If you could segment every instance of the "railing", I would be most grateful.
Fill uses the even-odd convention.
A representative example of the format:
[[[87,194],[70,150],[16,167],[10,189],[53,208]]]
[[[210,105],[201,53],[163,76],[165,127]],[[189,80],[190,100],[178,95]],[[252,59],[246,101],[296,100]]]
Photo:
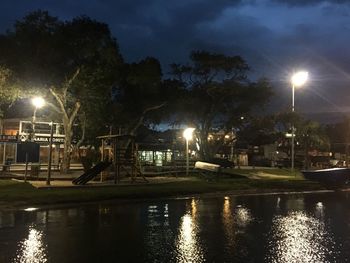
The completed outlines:
[[[35,133],[33,134],[40,136],[50,136],[51,126],[51,122],[35,122],[33,128],[33,123],[30,121],[20,121],[19,134],[20,135],[27,135]],[[64,126],[60,123],[53,123],[54,128],[53,129],[54,133],[53,134],[54,137],[65,137],[63,130],[61,128]]]
[[[0,170],[4,172],[10,172],[25,171],[25,164],[11,164],[5,165],[7,164],[3,165],[0,165]],[[42,171],[47,171],[48,167],[48,164],[46,163],[32,163],[28,164],[28,170],[31,170],[32,165],[34,167],[40,166],[39,167],[41,172]],[[71,164],[70,166],[70,170],[83,170],[83,166],[80,164]],[[56,164],[51,164],[51,169],[54,171],[59,171],[60,167],[60,165]]]

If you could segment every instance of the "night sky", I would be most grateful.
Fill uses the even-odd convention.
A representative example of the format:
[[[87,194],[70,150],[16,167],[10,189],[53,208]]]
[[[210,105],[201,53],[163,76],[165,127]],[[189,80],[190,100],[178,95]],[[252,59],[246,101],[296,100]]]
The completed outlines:
[[[80,15],[87,15],[99,21],[107,23],[119,43],[122,55],[130,63],[148,56],[154,56],[161,61],[165,74],[168,69],[167,65],[174,62],[186,62],[191,50],[205,50],[232,55],[241,55],[249,64],[251,68],[250,78],[268,77],[277,91],[273,101],[274,108],[286,108],[290,103],[291,91],[289,79],[293,71],[300,69],[309,71],[310,79],[307,85],[296,92],[296,110],[302,112],[350,112],[350,54],[349,50],[350,38],[350,1],[342,0],[327,1],[305,0],[192,0],[73,0],[1,0],[0,11],[0,32],[4,32],[12,26],[16,19],[20,19],[29,12],[39,9],[46,10],[63,20],[68,20]]]

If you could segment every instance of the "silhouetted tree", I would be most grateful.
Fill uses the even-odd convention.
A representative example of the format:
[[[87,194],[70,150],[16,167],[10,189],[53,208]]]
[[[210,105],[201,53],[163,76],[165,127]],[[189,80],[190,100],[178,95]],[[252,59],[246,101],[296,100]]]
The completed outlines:
[[[20,96],[19,88],[16,84],[15,80],[12,79],[10,70],[0,65],[0,131],[2,135],[3,133],[3,119],[6,112]]]
[[[126,133],[130,135],[136,135],[136,131],[141,125],[156,124],[168,117],[171,113],[171,108],[178,95],[180,92],[179,87],[175,81],[167,80],[162,80],[162,72],[160,64],[158,60],[154,58],[148,57],[137,63],[125,64],[122,73],[122,78],[118,85],[114,88],[113,97],[113,122],[116,126],[123,127]]]
[[[275,118],[275,123],[279,136],[280,144],[280,148],[290,155],[289,151],[291,147],[290,141],[291,142],[290,138],[286,138],[286,134],[291,132],[292,124],[295,128],[295,144],[296,149],[302,149],[304,152],[304,164],[305,168],[309,168],[310,164],[310,154],[309,154],[311,150],[329,150],[330,144],[329,138],[326,133],[326,129],[317,122],[305,119],[300,114],[296,113],[288,112],[277,114]]]
[[[0,64],[6,65],[13,73],[24,89],[32,89],[38,91],[51,100],[51,105],[63,123],[66,137],[65,141],[62,168],[62,173],[69,169],[73,126],[80,112],[85,117],[81,120],[88,120],[96,125],[104,126],[102,120],[108,110],[106,108],[111,101],[112,87],[118,81],[118,69],[123,62],[116,41],[111,35],[108,25],[96,21],[84,16],[75,18],[71,21],[62,22],[55,17],[50,16],[48,12],[39,10],[31,13],[15,23],[14,30],[0,37],[0,49],[4,55],[1,59]]]
[[[181,114],[178,115],[180,120],[194,126],[198,137],[198,143],[200,147],[199,153],[203,159],[208,159],[214,154],[208,142],[208,136],[210,132],[220,129],[232,130],[230,129],[236,126],[241,116],[247,116],[252,113],[255,109],[261,109],[263,105],[267,102],[271,94],[271,90],[268,82],[264,79],[254,82],[248,81],[246,74],[249,68],[245,61],[240,56],[228,56],[221,54],[216,54],[203,51],[195,51],[190,54],[191,64],[186,65],[172,64],[172,73],[175,79],[181,83],[185,91],[181,104]]]

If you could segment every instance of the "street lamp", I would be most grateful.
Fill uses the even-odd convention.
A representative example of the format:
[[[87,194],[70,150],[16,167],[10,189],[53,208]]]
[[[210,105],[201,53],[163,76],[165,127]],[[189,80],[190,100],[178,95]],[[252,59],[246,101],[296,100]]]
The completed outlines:
[[[45,105],[45,100],[41,97],[33,97],[31,101],[33,106],[34,106],[33,118],[32,119],[33,134],[35,135],[35,129],[36,115],[36,111],[41,108]]]
[[[308,72],[304,71],[301,71],[294,74],[291,79],[292,87],[292,112],[296,111],[295,110],[295,88],[299,87],[303,85],[304,85],[308,78]],[[295,135],[294,120],[292,124],[291,143],[291,172],[294,172],[294,145]]]
[[[50,185],[51,177],[51,171],[52,155],[52,151],[53,135],[53,126],[54,126],[52,121],[51,120],[50,127],[50,134],[49,151],[48,161],[47,176],[46,185]]]
[[[50,133],[49,150],[48,163],[47,172],[47,176],[46,185],[50,185],[51,177],[51,169],[52,155],[52,151],[53,133],[53,122],[51,122],[50,125]],[[32,100],[32,104],[34,105],[33,122],[33,132],[35,137],[35,131],[36,113],[37,109],[43,108],[42,107],[46,104],[45,100],[41,97],[34,97]]]
[[[35,97],[33,98],[32,99],[32,103],[35,107],[40,108],[44,106],[45,104],[45,100],[41,97]]]
[[[193,130],[194,132],[195,128],[186,128],[183,133],[183,135],[186,140],[186,176],[188,176],[189,172],[189,140],[192,140],[193,134]]]

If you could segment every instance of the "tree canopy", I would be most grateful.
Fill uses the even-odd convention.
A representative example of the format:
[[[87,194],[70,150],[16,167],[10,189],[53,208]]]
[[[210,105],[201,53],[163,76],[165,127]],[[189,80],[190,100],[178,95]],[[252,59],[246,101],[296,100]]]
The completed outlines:
[[[122,71],[122,78],[118,85],[114,88],[113,95],[114,98],[113,103],[113,123],[118,126],[124,128],[128,134],[135,135],[136,130],[143,124],[158,123],[170,115],[172,107],[179,93],[181,92],[177,83],[170,80],[164,80],[162,74],[161,66],[158,60],[152,57],[148,57],[137,63],[125,64]]]
[[[264,79],[254,82],[249,81],[246,75],[249,68],[245,61],[239,56],[229,56],[202,51],[193,51],[190,56],[191,63],[187,65],[172,64],[172,73],[175,79],[181,83],[185,91],[181,105],[182,112],[178,115],[180,120],[185,120],[189,125],[193,125],[196,129],[199,140],[200,151],[202,158],[206,159],[211,157],[213,153],[208,142],[208,136],[211,131],[219,129],[224,129],[229,130],[238,125],[241,116],[246,116],[253,113],[255,109],[261,108],[268,100],[271,95],[271,90],[268,82]]]
[[[12,74],[10,70],[0,65],[0,119],[2,119],[3,118],[5,113],[12,105],[16,100],[19,96],[19,89],[15,82],[12,78]]]
[[[63,161],[65,168],[69,166],[69,158],[73,124],[77,117],[82,112],[87,119],[93,119],[96,125],[102,124],[96,116],[103,116],[106,111],[105,106],[109,104],[104,100],[110,101],[112,88],[118,79],[118,70],[123,62],[116,40],[111,35],[108,25],[91,19],[85,16],[75,18],[70,21],[61,21],[57,18],[50,16],[48,12],[39,10],[31,13],[15,23],[14,30],[8,32],[0,37],[0,48],[4,54],[1,58],[0,63],[10,69],[23,90],[32,90],[46,97],[52,107],[57,113],[58,118],[63,122],[66,135],[64,157]]]

